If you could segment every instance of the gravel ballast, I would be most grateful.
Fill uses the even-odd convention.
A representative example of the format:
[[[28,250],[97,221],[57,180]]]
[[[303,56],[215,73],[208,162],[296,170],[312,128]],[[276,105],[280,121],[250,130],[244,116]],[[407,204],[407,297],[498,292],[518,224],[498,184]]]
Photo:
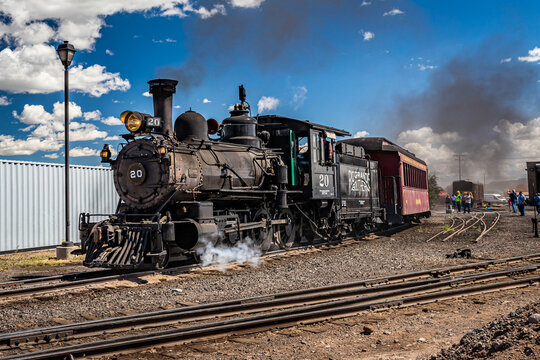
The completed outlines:
[[[169,279],[157,277],[147,283],[132,288],[122,284],[112,284],[82,291],[43,296],[2,304],[2,321],[0,325],[0,332],[6,332],[53,325],[63,321],[83,321],[90,318],[102,318],[175,307],[195,303],[201,303],[253,296],[304,288],[334,284],[392,274],[408,272],[487,259],[516,256],[540,251],[539,240],[532,237],[529,217],[519,217],[504,211],[499,224],[478,243],[473,243],[474,238],[479,234],[479,230],[475,228],[446,242],[436,239],[430,242],[425,241],[442,229],[449,216],[445,214],[437,214],[420,225],[391,236],[357,241],[347,246],[298,252],[292,255],[263,259],[258,267],[236,266],[224,272],[204,269]],[[471,249],[473,259],[451,258],[445,256],[463,248]],[[495,215],[489,214],[486,218],[488,225]]]

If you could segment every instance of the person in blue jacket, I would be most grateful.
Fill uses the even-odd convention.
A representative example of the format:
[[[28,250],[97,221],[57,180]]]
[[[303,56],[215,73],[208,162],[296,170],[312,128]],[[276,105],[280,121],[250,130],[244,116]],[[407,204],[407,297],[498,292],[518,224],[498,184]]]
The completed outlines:
[[[540,193],[536,193],[535,198],[534,196],[534,201],[536,209],[538,215],[540,215]]]
[[[519,195],[517,198],[517,205],[519,209],[520,215],[523,216],[525,215],[525,212],[526,198],[521,191],[520,193],[519,191]]]
[[[509,195],[513,212],[516,213],[517,211],[517,206],[516,208],[517,201],[517,197],[518,197],[515,191],[516,190],[512,190]]]

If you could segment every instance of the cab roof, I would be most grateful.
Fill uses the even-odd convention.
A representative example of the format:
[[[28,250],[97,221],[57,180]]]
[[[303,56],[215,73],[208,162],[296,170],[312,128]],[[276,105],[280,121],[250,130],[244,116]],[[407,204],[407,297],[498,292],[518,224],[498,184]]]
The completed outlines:
[[[285,125],[291,129],[295,131],[305,131],[309,129],[321,130],[333,133],[337,136],[352,136],[348,131],[314,123],[306,120],[301,120],[289,118],[277,115],[265,115],[257,117],[258,123],[262,125],[271,124],[280,124]]]
[[[367,151],[379,151],[396,152],[401,153],[415,160],[424,165],[428,165],[423,160],[418,158],[415,154],[410,152],[402,147],[392,142],[385,138],[381,137],[363,137],[359,138],[354,138],[342,140],[340,142],[348,143],[349,144],[363,147]]]

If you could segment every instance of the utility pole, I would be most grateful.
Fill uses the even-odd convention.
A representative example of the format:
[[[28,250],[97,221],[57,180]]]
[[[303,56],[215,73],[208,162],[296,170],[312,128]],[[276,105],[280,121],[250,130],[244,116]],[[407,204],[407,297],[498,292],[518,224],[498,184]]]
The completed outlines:
[[[465,155],[461,153],[459,154],[454,154],[454,158],[457,159],[458,159],[459,173],[459,181],[461,181],[462,180],[462,176],[461,163],[463,157],[464,159]]]

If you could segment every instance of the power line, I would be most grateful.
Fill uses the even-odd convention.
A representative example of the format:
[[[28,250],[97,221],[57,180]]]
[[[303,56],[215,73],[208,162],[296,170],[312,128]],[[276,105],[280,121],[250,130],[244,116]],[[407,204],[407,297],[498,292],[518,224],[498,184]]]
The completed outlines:
[[[465,155],[461,153],[457,154],[455,154],[453,155],[455,159],[458,159],[459,173],[459,181],[463,180],[462,179],[462,177],[461,162],[463,157],[464,159]]]

